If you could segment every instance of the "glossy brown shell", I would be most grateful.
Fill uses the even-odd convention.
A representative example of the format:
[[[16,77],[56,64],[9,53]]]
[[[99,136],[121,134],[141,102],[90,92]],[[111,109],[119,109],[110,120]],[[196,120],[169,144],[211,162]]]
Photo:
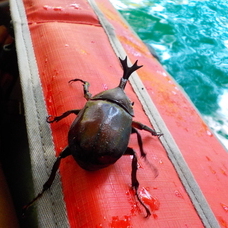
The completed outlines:
[[[127,148],[131,132],[132,116],[123,108],[116,103],[104,100],[89,100],[73,122],[69,131],[68,138],[70,148],[73,156],[77,162],[83,169],[90,170],[97,170],[108,166],[116,162],[125,152]]]

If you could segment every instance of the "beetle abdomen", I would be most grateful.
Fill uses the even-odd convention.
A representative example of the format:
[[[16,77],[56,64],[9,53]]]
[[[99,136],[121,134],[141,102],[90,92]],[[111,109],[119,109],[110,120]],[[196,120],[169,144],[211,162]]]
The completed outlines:
[[[89,100],[85,106],[78,115],[71,127],[68,135],[69,145],[73,156],[80,166],[84,169],[91,170],[95,170],[103,168],[108,166],[114,163],[123,155],[127,148],[131,131],[132,117],[122,108],[116,104],[108,101],[100,100]]]

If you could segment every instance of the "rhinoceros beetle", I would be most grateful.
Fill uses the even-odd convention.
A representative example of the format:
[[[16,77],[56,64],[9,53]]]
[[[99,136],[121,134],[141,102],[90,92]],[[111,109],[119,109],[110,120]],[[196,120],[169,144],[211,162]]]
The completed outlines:
[[[104,168],[113,164],[123,155],[132,155],[132,170],[131,177],[132,187],[135,191],[136,196],[141,205],[146,209],[146,217],[151,215],[150,211],[141,200],[138,194],[139,183],[137,179],[137,157],[135,152],[132,148],[128,147],[129,139],[131,134],[136,133],[141,156],[146,159],[146,154],[143,149],[142,138],[137,129],[148,131],[154,136],[161,136],[162,134],[138,122],[131,120],[134,115],[133,108],[133,104],[125,94],[124,89],[131,74],[142,66],[137,66],[137,61],[129,68],[127,64],[127,56],[124,60],[120,59],[123,70],[123,76],[120,81],[120,83],[116,88],[107,90],[93,96],[89,92],[89,83],[80,79],[73,79],[68,82],[74,82],[79,81],[83,83],[84,95],[87,101],[83,109],[70,110],[57,117],[49,116],[46,118],[48,123],[58,122],[59,121],[71,114],[77,115],[70,128],[68,135],[68,145],[60,154],[57,158],[54,164],[49,178],[43,186],[42,192],[35,197],[30,203],[24,206],[23,211],[25,212],[46,190],[50,188],[60,165],[60,160],[68,156],[72,155],[80,167],[89,171],[93,171]],[[157,169],[147,160],[146,160],[154,172],[155,176],[157,176]]]

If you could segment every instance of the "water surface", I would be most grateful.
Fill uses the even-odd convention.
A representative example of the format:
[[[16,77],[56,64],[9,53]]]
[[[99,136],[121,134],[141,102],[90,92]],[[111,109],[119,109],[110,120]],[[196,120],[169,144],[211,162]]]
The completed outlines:
[[[206,0],[114,0],[110,0],[113,4],[120,12],[144,42],[152,46],[158,54],[163,65],[166,69],[183,88],[202,115],[205,120],[228,149],[228,12],[228,1]]]

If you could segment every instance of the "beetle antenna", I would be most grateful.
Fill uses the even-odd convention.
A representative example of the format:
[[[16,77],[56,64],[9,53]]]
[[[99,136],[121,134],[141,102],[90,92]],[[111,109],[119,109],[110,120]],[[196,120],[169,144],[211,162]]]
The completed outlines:
[[[120,61],[123,69],[123,76],[120,83],[119,87],[123,89],[124,89],[128,79],[132,73],[143,66],[144,65],[138,66],[137,64],[138,60],[136,60],[136,62],[130,67],[128,66],[127,61],[127,55],[126,58],[122,60],[123,59],[119,58]]]

